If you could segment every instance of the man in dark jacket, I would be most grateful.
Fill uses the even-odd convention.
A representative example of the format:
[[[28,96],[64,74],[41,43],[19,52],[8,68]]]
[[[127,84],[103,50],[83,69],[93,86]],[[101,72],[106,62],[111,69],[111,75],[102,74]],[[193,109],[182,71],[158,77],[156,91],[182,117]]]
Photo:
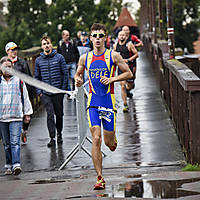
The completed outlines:
[[[57,52],[63,55],[65,59],[67,66],[68,75],[67,86],[67,90],[70,91],[71,91],[70,80],[71,78],[72,84],[72,90],[76,89],[75,88],[74,81],[74,76],[76,72],[76,69],[79,58],[79,52],[75,42],[74,41],[70,39],[70,34],[68,30],[63,30],[62,33],[62,40],[59,41],[57,49]]]
[[[64,57],[53,49],[50,37],[44,35],[41,40],[41,46],[43,51],[40,55],[36,60],[35,67],[35,78],[60,89],[66,90],[67,82],[67,70],[66,63]],[[40,97],[45,106],[47,114],[47,125],[50,138],[50,142],[46,145],[49,147],[55,146],[55,142],[56,130],[57,128],[57,143],[62,145],[63,141],[62,139],[63,119],[63,100],[64,94],[52,94],[47,92],[40,89],[36,89],[37,93]],[[55,123],[54,115],[56,115],[56,121]]]
[[[19,47],[16,43],[12,42],[10,42],[6,44],[5,48],[6,54],[7,52],[8,57],[12,62],[14,66],[14,70],[15,69],[32,77],[32,74],[29,67],[28,63],[23,59],[17,56],[18,51]],[[27,139],[27,137],[26,135],[28,131],[28,126],[29,128],[30,121],[26,121],[24,118],[23,123],[23,128],[21,138],[22,138],[22,142],[26,143]],[[26,85],[28,92],[29,98],[33,106],[34,90],[35,89],[31,86],[27,84]]]

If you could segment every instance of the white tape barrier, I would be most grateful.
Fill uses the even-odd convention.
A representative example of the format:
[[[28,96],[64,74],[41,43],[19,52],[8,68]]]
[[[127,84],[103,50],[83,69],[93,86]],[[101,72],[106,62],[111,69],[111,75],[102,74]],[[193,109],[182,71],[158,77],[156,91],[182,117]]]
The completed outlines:
[[[23,81],[28,84],[37,88],[39,88],[48,92],[55,94],[61,93],[68,94],[74,98],[76,94],[74,91],[68,91],[60,89],[59,89],[44,82],[38,80],[29,76],[26,74],[20,72],[12,68],[9,68],[5,66],[1,65],[0,68],[0,69],[5,71],[11,75],[16,76]]]

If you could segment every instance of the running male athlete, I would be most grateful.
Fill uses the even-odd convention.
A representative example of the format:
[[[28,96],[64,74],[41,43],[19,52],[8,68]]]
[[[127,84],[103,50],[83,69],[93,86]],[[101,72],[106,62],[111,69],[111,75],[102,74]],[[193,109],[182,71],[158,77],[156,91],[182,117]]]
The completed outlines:
[[[123,112],[128,112],[127,97],[127,91],[130,91],[133,87],[134,89],[134,84],[136,69],[136,58],[138,57],[138,53],[135,47],[131,41],[127,40],[126,35],[124,31],[120,31],[118,34],[118,43],[114,45],[114,50],[120,53],[120,54],[124,60],[128,65],[133,74],[133,78],[130,79],[126,81],[127,80],[124,80],[120,82],[121,88],[121,94],[124,105]],[[122,72],[119,67],[118,70],[118,75],[122,73]]]
[[[108,146],[111,151],[115,151],[117,144],[117,140],[115,136],[116,118],[116,113],[114,93],[114,82],[119,81],[130,79],[133,76],[128,66],[117,52],[112,51],[105,48],[104,44],[106,40],[106,30],[103,24],[96,23],[91,26],[91,41],[92,41],[94,50],[86,54],[84,54],[80,57],[78,66],[77,71],[75,75],[75,82],[77,87],[80,87],[83,83],[83,79],[84,69],[86,68],[88,74],[89,80],[89,95],[87,109],[88,120],[91,133],[92,137],[92,155],[93,163],[97,173],[97,182],[94,186],[94,189],[105,189],[105,182],[102,176],[102,160],[101,145],[102,141],[101,132],[101,122],[103,125],[104,142],[106,146]],[[118,76],[114,76],[115,68],[115,63],[123,73]]]

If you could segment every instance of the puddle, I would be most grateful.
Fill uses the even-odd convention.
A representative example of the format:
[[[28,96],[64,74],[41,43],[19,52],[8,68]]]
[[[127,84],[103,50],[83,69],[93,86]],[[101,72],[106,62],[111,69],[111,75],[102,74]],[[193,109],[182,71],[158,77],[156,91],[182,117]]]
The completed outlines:
[[[177,198],[190,196],[195,195],[199,195],[200,193],[184,190],[181,186],[186,183],[193,183],[199,181],[200,181],[199,177],[195,179],[177,180],[140,180],[136,180],[123,184],[107,186],[105,192],[104,190],[96,192],[96,194],[80,195],[68,197],[64,198],[67,199],[83,198],[92,197],[103,197],[122,198],[128,197],[135,198],[146,198],[167,199],[173,199]]]
[[[89,198],[94,197],[94,198],[99,197],[108,197],[108,194],[93,194],[89,195],[80,195],[68,197],[64,198],[67,199],[71,199],[84,198],[91,197]]]
[[[57,183],[61,183],[65,182],[65,180],[61,180],[49,179],[45,179],[41,180],[37,180],[34,182],[29,184],[46,184]]]
[[[112,194],[108,194],[108,196],[117,197],[115,198],[125,197],[152,198],[162,199],[165,198],[176,198],[189,196],[194,195],[199,195],[200,193],[184,190],[181,186],[186,183],[191,183],[195,182],[200,181],[200,179],[196,179],[176,180],[152,180],[152,181],[143,179],[145,180],[139,180],[128,182],[124,184],[120,184],[118,185],[112,186]]]

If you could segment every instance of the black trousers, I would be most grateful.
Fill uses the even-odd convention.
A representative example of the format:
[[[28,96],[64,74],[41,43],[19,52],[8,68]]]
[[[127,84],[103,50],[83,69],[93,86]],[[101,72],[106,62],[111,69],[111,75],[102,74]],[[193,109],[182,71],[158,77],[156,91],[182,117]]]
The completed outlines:
[[[63,114],[64,116],[63,109],[63,102],[64,94],[49,95],[43,94],[41,98],[43,104],[44,104],[47,114],[47,126],[49,133],[50,138],[55,138],[56,134],[56,128],[57,130],[57,135],[61,135],[62,134],[63,124]],[[55,115],[56,117],[56,122],[55,119]]]

